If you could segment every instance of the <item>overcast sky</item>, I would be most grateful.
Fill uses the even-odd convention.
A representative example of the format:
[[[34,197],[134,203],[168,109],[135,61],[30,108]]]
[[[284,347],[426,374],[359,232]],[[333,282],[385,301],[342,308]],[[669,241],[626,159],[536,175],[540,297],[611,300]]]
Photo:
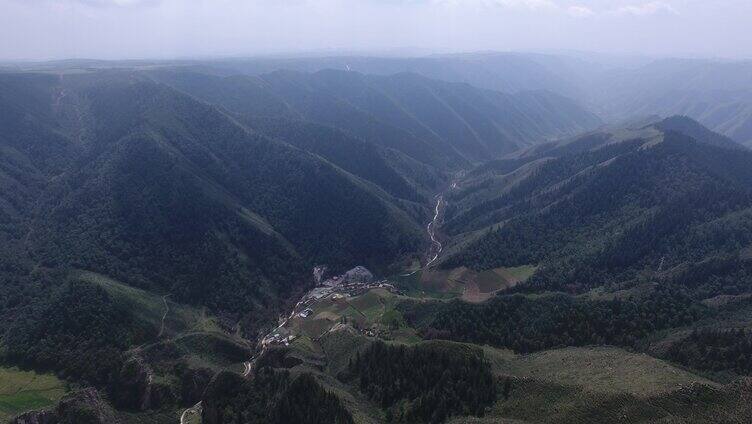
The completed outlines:
[[[752,0],[337,0],[0,0],[0,59],[119,58],[161,58],[238,56],[269,53],[284,53],[317,50],[381,51],[418,48],[436,52],[491,50],[571,50],[677,56],[752,57]]]

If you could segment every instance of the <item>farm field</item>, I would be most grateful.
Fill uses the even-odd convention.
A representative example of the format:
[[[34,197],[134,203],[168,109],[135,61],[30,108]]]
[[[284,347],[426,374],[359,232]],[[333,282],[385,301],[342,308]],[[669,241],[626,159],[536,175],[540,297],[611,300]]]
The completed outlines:
[[[67,391],[64,383],[56,377],[50,374],[40,374],[30,371],[23,371],[16,368],[10,368],[0,367],[0,422],[5,422],[14,416],[27,411],[53,406]]]
[[[478,271],[465,267],[460,267],[447,270],[428,270],[422,271],[416,281],[406,281],[410,289],[407,294],[412,297],[454,298],[458,297],[468,302],[477,303],[485,301],[501,290],[507,289],[527,280],[536,271],[537,267],[532,265],[514,267],[500,267],[488,270]]]

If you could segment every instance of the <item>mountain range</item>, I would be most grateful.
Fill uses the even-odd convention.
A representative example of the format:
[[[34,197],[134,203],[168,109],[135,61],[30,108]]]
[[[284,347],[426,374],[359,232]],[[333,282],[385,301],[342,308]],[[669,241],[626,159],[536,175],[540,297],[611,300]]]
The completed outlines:
[[[338,57],[272,58],[217,60],[210,65],[217,74],[238,74],[258,75],[277,69],[286,69],[311,72],[327,69],[349,69],[370,74],[387,75],[403,72],[410,72],[445,81],[468,83],[478,87],[510,93],[544,90],[571,98],[607,121],[623,120],[638,115],[687,115],[715,131],[726,135],[743,144],[752,143],[752,122],[750,93],[752,65],[749,61],[631,57],[581,53],[515,53],[480,52],[411,58],[394,57],[388,58],[353,56]]]
[[[0,72],[0,375],[10,383],[0,388],[0,419],[18,423],[141,423],[614,422],[744,422],[752,417],[748,404],[752,354],[752,152],[744,144],[744,113],[727,115],[708,129],[699,107],[664,106],[670,90],[693,91],[721,110],[725,97],[707,97],[723,83],[736,96],[748,85],[740,63],[626,61],[535,55],[470,54],[421,58],[331,58],[148,62],[111,67],[109,62],[60,63]]]

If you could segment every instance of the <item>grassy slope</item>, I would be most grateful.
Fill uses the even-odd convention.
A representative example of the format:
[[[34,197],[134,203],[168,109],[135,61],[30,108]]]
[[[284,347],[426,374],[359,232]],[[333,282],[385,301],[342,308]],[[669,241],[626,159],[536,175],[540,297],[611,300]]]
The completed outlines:
[[[560,385],[580,386],[592,392],[603,393],[631,393],[641,395],[651,395],[663,393],[694,383],[716,385],[711,381],[675,367],[663,361],[644,354],[631,353],[618,348],[608,347],[586,347],[557,349],[524,356],[513,355],[507,352],[486,348],[488,355],[493,361],[495,370],[500,374],[533,379]]]
[[[464,267],[460,267],[449,269],[437,269],[425,270],[410,276],[399,278],[400,286],[411,296],[421,298],[429,298],[448,299],[457,297],[469,302],[477,303],[487,300],[499,291],[510,288],[528,279],[538,267],[531,265],[525,265],[516,267],[501,267],[481,271],[477,271]]]
[[[172,302],[169,297],[165,299],[169,308],[167,315],[165,315],[165,304],[162,296],[124,284],[101,274],[81,270],[74,272],[74,277],[81,280],[90,282],[101,286],[117,301],[124,302],[134,311],[140,319],[148,323],[158,331],[161,326],[163,315],[165,318],[164,323],[164,336],[170,336],[184,331],[221,332],[214,320],[206,315],[205,311],[185,305]]]
[[[706,422],[703,417],[715,410],[731,411],[725,400],[711,396],[725,389],[721,385],[646,355],[631,353],[618,348],[602,347],[569,348],[552,350],[530,355],[517,355],[508,351],[484,347],[486,356],[492,363],[495,373],[512,382],[508,400],[501,397],[484,418],[455,418],[452,423],[546,422],[557,423],[624,422]],[[687,402],[695,392],[702,393],[691,408],[682,409],[683,402]]]
[[[88,271],[76,271],[76,276],[80,279],[101,285],[116,300],[128,304],[140,319],[144,320],[156,329],[160,328],[164,316],[164,330],[161,336],[152,343],[140,347],[150,362],[157,363],[165,359],[162,352],[167,350],[184,358],[188,365],[194,368],[209,368],[217,371],[224,368],[243,370],[242,362],[248,358],[246,342],[222,330],[218,325],[215,318],[207,315],[205,310],[173,302],[153,293],[128,286],[108,277]],[[164,299],[170,308],[165,315]]]
[[[0,421],[4,422],[14,416],[24,412],[53,406],[67,391],[66,385],[52,374],[38,374],[32,371],[22,371],[16,368],[8,368],[0,367]]]

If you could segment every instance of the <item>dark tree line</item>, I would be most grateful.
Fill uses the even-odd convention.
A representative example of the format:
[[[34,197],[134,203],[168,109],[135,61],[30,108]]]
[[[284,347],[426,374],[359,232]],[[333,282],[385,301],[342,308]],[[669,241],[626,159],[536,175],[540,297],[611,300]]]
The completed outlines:
[[[444,303],[404,303],[400,305],[406,318],[420,329],[422,335],[427,338],[439,338],[490,345],[508,348],[524,353],[565,346],[602,345],[606,344],[630,347],[638,347],[642,339],[658,330],[690,324],[710,314],[708,308],[695,303],[676,289],[658,287],[654,293],[635,300],[592,301],[577,299],[567,295],[559,294],[540,297],[531,297],[520,295],[500,296],[478,305],[469,304],[459,301]]]
[[[691,335],[671,345],[666,354],[667,359],[695,369],[719,372],[725,371],[745,375],[752,375],[752,332],[742,329],[695,329]]]
[[[624,143],[590,152],[567,155],[548,161],[503,196],[481,204],[449,221],[447,231],[470,231],[498,222],[504,222],[503,226],[488,232],[461,252],[442,264],[446,267],[466,266],[476,269],[533,264],[542,265],[529,285],[532,291],[561,290],[581,293],[598,286],[644,278],[674,278],[664,273],[668,270],[674,272],[712,258],[732,258],[752,243],[752,176],[748,168],[751,154],[720,149],[695,142],[680,134],[668,133],[660,144],[648,149],[636,149],[643,141]],[[744,271],[739,279],[723,277],[739,272],[743,263],[727,259],[722,265],[717,260],[714,268],[704,266],[704,275],[695,277],[688,272],[680,279],[709,295],[750,291],[752,282]],[[608,166],[594,166],[609,158]]]
[[[269,424],[353,424],[352,416],[342,405],[338,397],[327,391],[309,373],[295,377],[285,370],[277,370],[267,367],[258,370],[251,380],[244,379],[236,374],[227,372],[219,374],[210,384],[205,394],[203,419],[206,424],[244,424],[248,423]]]
[[[439,423],[454,415],[469,415],[482,416],[487,408],[497,399],[497,383],[480,349],[462,348],[428,344],[411,347],[389,345],[379,341],[374,343],[364,353],[358,353],[347,369],[352,378],[356,378],[360,391],[386,410],[387,421],[406,423]]]
[[[383,148],[337,129],[307,122],[270,118],[247,117],[243,120],[251,127],[273,138],[285,141],[302,149],[321,156],[341,168],[376,184],[394,196],[420,203],[428,203],[427,199],[419,194],[416,188],[412,186],[397,172],[388,161],[390,153],[385,152]],[[415,179],[432,188],[439,184],[436,177],[417,167],[410,170],[416,174]]]
[[[153,330],[142,327],[126,309],[112,301],[105,291],[99,287],[71,280],[49,298],[34,305],[15,321],[5,334],[3,359],[7,362],[40,370],[56,371],[62,377],[102,387],[112,384],[124,361],[122,352],[130,346],[146,339]]]

